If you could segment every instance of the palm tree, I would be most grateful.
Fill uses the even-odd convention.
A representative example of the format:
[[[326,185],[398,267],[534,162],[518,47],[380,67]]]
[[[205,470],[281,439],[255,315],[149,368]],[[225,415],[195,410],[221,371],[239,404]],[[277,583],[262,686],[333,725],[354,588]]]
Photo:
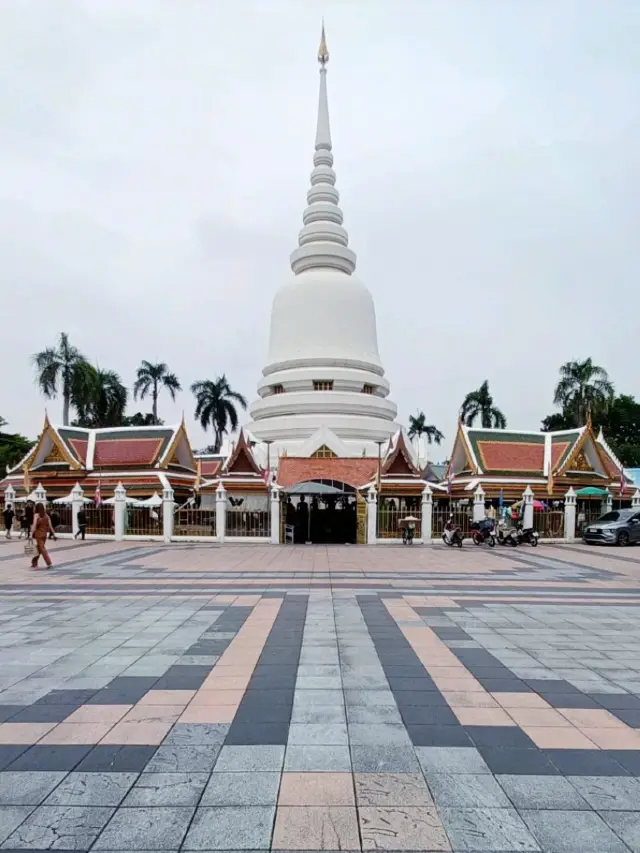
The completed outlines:
[[[485,380],[477,390],[467,394],[461,407],[460,416],[465,426],[472,426],[477,417],[480,416],[482,427],[486,429],[494,427],[502,429],[506,428],[507,422],[503,413],[493,405],[493,399],[489,390],[488,380]]]
[[[113,371],[92,367],[90,388],[88,398],[81,404],[77,404],[78,418],[77,425],[89,428],[97,428],[123,425],[128,396],[128,390],[122,383],[118,374]]]
[[[555,388],[554,397],[554,404],[562,406],[564,412],[572,414],[577,420],[579,426],[584,425],[589,415],[606,411],[614,396],[614,388],[605,369],[593,363],[590,357],[583,361],[570,361],[560,367],[560,380]]]
[[[434,425],[427,425],[424,411],[418,411],[416,416],[409,416],[409,422],[408,437],[411,439],[415,437],[419,438],[425,434],[428,444],[435,442],[438,446],[445,437]]]
[[[0,429],[5,426],[6,426],[8,422],[2,417],[0,415]]]
[[[224,374],[214,381],[206,380],[195,382],[190,388],[196,399],[195,418],[199,421],[204,431],[210,426],[214,433],[214,453],[219,452],[224,434],[228,431],[228,427],[235,431],[238,425],[238,415],[235,404],[241,405],[242,409],[246,409],[247,403],[243,395],[232,390]]]
[[[56,398],[60,390],[63,398],[63,425],[69,425],[70,406],[87,402],[92,380],[91,373],[92,368],[78,349],[70,344],[67,333],[62,333],[57,347],[49,347],[33,356],[33,363],[36,370],[36,381],[43,395],[48,399]]]
[[[175,393],[182,390],[181,385],[176,375],[169,372],[168,366],[164,363],[153,364],[144,359],[137,371],[137,377],[133,387],[134,399],[143,399],[150,393],[152,398],[152,412],[154,424],[158,425],[158,410],[157,403],[159,390],[164,387],[169,393],[174,402],[177,394]]]

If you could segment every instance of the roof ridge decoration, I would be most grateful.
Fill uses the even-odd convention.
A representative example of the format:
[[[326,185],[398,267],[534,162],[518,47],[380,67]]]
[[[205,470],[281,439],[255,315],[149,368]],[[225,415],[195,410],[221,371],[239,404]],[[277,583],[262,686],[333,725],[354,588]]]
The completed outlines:
[[[381,472],[382,476],[386,476],[396,461],[400,458],[404,460],[407,470],[407,474],[403,476],[421,477],[421,474],[414,462],[405,440],[403,431],[399,430],[397,436],[397,440],[394,448],[384,461]]]
[[[620,473],[624,474],[624,467],[606,440],[602,428],[600,428],[598,436],[596,438],[596,443],[601,445],[602,447],[617,467]]]
[[[197,464],[187,434],[183,417],[182,422],[175,428],[173,434],[164,451],[156,463],[156,467],[166,469],[170,464],[180,445],[181,441],[185,440],[194,472],[197,468]]]
[[[602,456],[594,433],[592,427],[590,418],[588,418],[586,425],[582,427],[580,436],[562,462],[557,468],[554,475],[566,474],[569,466],[583,449],[588,438],[590,437],[601,465],[605,473],[607,472],[606,464]]]
[[[262,479],[263,471],[256,461],[253,453],[247,442],[243,428],[241,429],[239,437],[231,454],[225,463],[221,475],[223,477],[234,473],[233,469],[237,464],[241,456],[246,459],[251,470]],[[239,471],[236,473],[245,475],[251,472],[247,471]]]
[[[331,268],[350,275],[356,270],[356,255],[348,246],[348,234],[343,225],[343,213],[338,205],[339,193],[335,186],[336,176],[332,167],[333,161],[326,79],[329,56],[323,23],[318,56],[320,79],[318,109],[313,170],[310,177],[311,186],[307,193],[307,206],[303,214],[303,226],[298,236],[299,247],[292,252],[290,259],[292,271],[296,275],[309,270]]]
[[[34,463],[37,459],[43,444],[44,440],[48,437],[52,443],[56,446],[62,456],[72,470],[77,470],[83,467],[80,460],[68,450],[65,443],[51,423],[46,412],[43,429],[34,447],[22,465],[28,465],[31,469]]]

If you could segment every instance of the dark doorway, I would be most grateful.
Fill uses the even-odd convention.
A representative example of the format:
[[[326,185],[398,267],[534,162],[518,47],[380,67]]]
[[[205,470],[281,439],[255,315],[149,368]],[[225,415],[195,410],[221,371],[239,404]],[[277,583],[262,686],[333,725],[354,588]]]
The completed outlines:
[[[355,544],[357,540],[357,527],[356,494],[354,488],[341,482],[326,480],[322,480],[298,484],[287,493],[285,505],[285,523],[294,526],[294,542],[301,544],[308,542],[315,544]]]

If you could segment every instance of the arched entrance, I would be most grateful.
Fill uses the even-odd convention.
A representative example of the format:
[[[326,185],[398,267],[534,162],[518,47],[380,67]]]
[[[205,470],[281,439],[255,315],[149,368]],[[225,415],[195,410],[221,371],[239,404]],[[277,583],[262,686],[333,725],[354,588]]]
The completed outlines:
[[[284,524],[294,526],[294,542],[302,544],[308,542],[315,544],[355,544],[357,540],[357,493],[354,487],[343,482],[325,479],[320,479],[299,483],[284,490],[282,510],[282,519]]]

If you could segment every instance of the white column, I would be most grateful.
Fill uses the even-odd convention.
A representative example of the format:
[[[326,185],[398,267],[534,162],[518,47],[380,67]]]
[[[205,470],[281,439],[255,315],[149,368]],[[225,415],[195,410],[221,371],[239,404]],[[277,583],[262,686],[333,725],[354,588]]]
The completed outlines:
[[[474,503],[473,504],[473,522],[483,521],[486,517],[485,508],[485,494],[481,486],[478,486],[473,496]]]
[[[174,493],[172,487],[163,488],[162,498],[163,498],[162,510],[163,514],[163,538],[165,543],[170,543],[173,537],[174,517]]]
[[[432,541],[432,526],[433,504],[433,495],[432,490],[427,483],[422,493],[421,508],[421,536],[423,544],[430,544]]]
[[[84,504],[83,497],[84,499],[84,493],[82,488],[77,481],[71,493],[72,499],[72,533],[74,536],[79,532],[78,515]]]
[[[637,508],[640,509],[640,490],[636,489],[632,497],[631,504],[633,508]],[[6,491],[5,494],[6,496]]]
[[[221,481],[216,490],[216,537],[221,544],[224,541],[226,529],[226,507],[227,503],[226,498],[227,494]]]
[[[601,514],[605,515],[604,514],[612,510],[613,500],[612,495],[607,488],[606,494],[603,498],[601,506]]]
[[[41,502],[46,505],[47,497],[46,490],[43,488],[41,483],[38,483],[38,487],[34,490],[33,495],[34,500],[36,503]]]
[[[523,530],[532,529],[534,525],[534,508],[533,506],[534,494],[530,486],[528,484],[522,496],[523,500]]]
[[[571,541],[575,539],[576,527],[576,492],[571,486],[565,495],[564,518],[564,536],[567,541]]]
[[[372,545],[376,544],[377,538],[377,524],[378,502],[377,493],[375,487],[371,486],[368,491],[367,496],[367,544]]]
[[[270,525],[271,529],[270,533],[271,543],[276,545],[280,544],[280,497],[279,490],[273,485],[270,491]]]
[[[126,503],[126,491],[120,481],[114,492],[114,529],[116,541],[122,541],[124,537],[125,531]]]
[[[5,509],[10,504],[15,511],[15,505],[16,494],[13,487],[10,483],[6,488],[4,492],[4,499]]]

